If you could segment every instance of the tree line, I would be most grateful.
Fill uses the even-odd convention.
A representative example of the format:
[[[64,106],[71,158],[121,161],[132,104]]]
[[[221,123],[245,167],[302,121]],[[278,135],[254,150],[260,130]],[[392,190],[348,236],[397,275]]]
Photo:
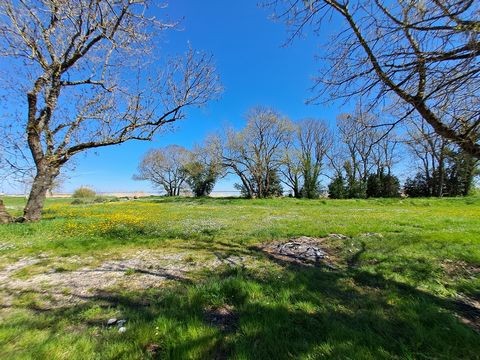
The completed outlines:
[[[235,174],[238,181],[234,186],[245,198],[264,198],[288,194],[296,198],[317,198],[323,195],[336,198],[398,197],[402,192],[410,197],[447,196],[462,196],[468,194],[479,171],[478,160],[454,144],[435,134],[424,121],[412,120],[404,130],[385,132],[379,116],[364,110],[360,105],[351,113],[339,115],[333,128],[324,121],[312,119],[293,121],[272,108],[256,107],[247,112],[245,126],[239,130],[228,128],[220,134],[208,136],[201,145],[197,145],[191,150],[175,145],[149,151],[140,162],[135,179],[148,180],[165,191],[167,196],[178,196],[183,189],[190,189],[195,196],[207,196],[212,191],[217,180],[229,174]],[[395,165],[401,164],[402,171],[411,174],[402,188],[398,177],[394,172]]]
[[[4,0],[0,2],[0,62],[6,70],[2,76],[2,96],[8,113],[1,129],[0,172],[10,180],[14,174],[34,173],[29,196],[21,221],[40,220],[46,195],[70,160],[85,151],[135,140],[152,140],[162,127],[185,117],[187,108],[203,105],[216,98],[222,90],[210,55],[189,49],[184,55],[160,63],[156,41],[160,33],[176,27],[178,22],[168,20],[163,7],[158,18],[146,14],[156,2],[149,0],[28,0],[24,1]],[[479,86],[480,82],[480,24],[478,17],[480,2],[471,0],[447,1],[432,0],[395,2],[336,0],[268,0],[264,3],[273,10],[273,17],[284,21],[290,33],[287,43],[308,30],[322,38],[330,20],[338,20],[341,26],[337,36],[332,36],[314,81],[312,103],[328,99],[363,99],[372,107],[389,107],[397,112],[394,122],[385,124],[392,129],[399,125],[414,126],[413,133],[428,125],[428,130],[411,141],[409,147],[423,167],[408,181],[404,191],[411,195],[442,196],[468,193],[480,154]],[[285,186],[296,196],[316,196],[319,174],[328,167],[333,174],[331,189],[341,197],[360,197],[390,193],[396,182],[387,162],[378,163],[383,135],[371,146],[360,138],[336,147],[344,148],[341,158],[308,148],[316,143],[301,142],[309,136],[293,129],[286,138],[258,139],[256,144],[244,138],[257,126],[253,123],[243,130],[219,141],[222,166],[240,177],[238,188],[248,197],[262,197],[277,193]],[[259,132],[272,132],[286,124],[274,123]],[[339,139],[350,136],[349,129],[339,130]]]

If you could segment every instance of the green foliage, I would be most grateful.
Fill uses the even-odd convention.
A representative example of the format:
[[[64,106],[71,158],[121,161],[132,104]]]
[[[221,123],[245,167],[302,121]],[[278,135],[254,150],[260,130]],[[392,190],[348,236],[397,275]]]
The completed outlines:
[[[320,186],[318,178],[320,171],[320,165],[313,162],[311,158],[311,154],[307,154],[307,155],[303,161],[303,186],[300,191],[301,197],[311,199],[318,198],[320,195]]]
[[[357,179],[354,169],[350,161],[346,161],[344,165],[344,169],[346,174],[346,198],[366,198],[366,183],[365,179]]]
[[[189,186],[196,197],[208,196],[213,189],[219,175],[218,170],[218,166],[215,164],[206,164],[199,161],[195,161],[184,165],[183,170],[186,175],[186,181]]]
[[[432,196],[432,189],[431,180],[427,179],[425,175],[419,172],[415,176],[414,178],[407,178],[404,187],[404,191],[407,196],[412,197],[428,197]]]
[[[342,175],[337,175],[332,181],[329,185],[328,187],[329,197],[333,199],[342,199],[346,198],[347,192],[345,187],[345,183],[344,179]]]
[[[398,197],[400,192],[400,183],[397,177],[390,174],[385,174],[383,171],[378,174],[370,174],[367,181],[367,186],[366,193],[367,197],[385,198],[394,197]]]
[[[77,198],[75,199],[70,203],[73,205],[81,205],[86,204],[89,202],[82,198]]]
[[[81,187],[77,189],[76,189],[73,194],[72,197],[78,199],[90,198],[94,198],[96,194],[95,191],[90,188],[86,187]]]
[[[262,187],[261,189],[257,189],[258,182],[255,180],[251,180],[250,183],[254,186],[253,193],[257,198],[262,198],[279,197],[283,196],[283,191],[284,191],[278,172],[274,171],[269,171],[261,183]],[[241,197],[246,198],[250,197],[249,191],[245,188],[244,184],[240,184],[236,183],[238,184],[234,184],[235,189],[239,190]]]
[[[117,202],[120,200],[116,197],[96,196],[95,197],[81,198],[76,198],[70,203],[73,205],[77,205],[94,204],[100,204],[110,202]]]
[[[425,171],[420,171],[412,178],[407,178],[404,188],[406,194],[411,197],[451,196],[465,196],[469,194],[473,186],[475,176],[479,175],[480,170],[478,166],[478,161],[471,156],[460,151],[456,152],[452,150],[449,150],[443,164],[443,167],[438,167],[427,174]]]
[[[269,182],[268,190],[264,192],[264,197],[279,197],[283,196],[283,188],[278,172],[274,171],[270,171],[267,177],[268,184]]]

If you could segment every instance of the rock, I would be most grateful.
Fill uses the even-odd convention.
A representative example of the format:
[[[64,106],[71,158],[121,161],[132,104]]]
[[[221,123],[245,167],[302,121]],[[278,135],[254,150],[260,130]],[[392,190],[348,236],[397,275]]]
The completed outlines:
[[[116,324],[117,323],[117,319],[116,318],[112,318],[107,321],[107,326],[111,326]]]
[[[340,239],[344,240],[342,239],[347,239],[348,237],[342,234],[338,234],[332,233],[333,234],[329,234],[328,237],[333,238]]]
[[[0,200],[0,224],[5,224],[9,223],[13,221],[13,219],[8,213],[6,210],[2,200]]]
[[[122,320],[118,320],[117,324],[120,328],[121,327],[128,321],[124,319],[120,319]]]
[[[334,270],[335,266],[332,263],[333,258],[330,257],[328,246],[329,241],[332,238],[317,238],[302,236],[297,238],[293,238],[286,242],[272,242],[260,248],[274,258],[279,260],[293,262],[306,265],[324,266]]]
[[[126,332],[126,327],[123,327],[123,326],[119,328],[118,331],[119,333],[123,333]]]
[[[366,237],[376,237],[383,238],[383,235],[378,233],[368,232],[367,233],[361,234],[361,236]]]

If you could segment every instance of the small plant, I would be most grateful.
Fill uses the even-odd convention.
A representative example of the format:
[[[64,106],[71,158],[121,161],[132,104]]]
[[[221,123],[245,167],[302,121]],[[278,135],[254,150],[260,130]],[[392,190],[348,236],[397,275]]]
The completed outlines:
[[[125,272],[125,276],[135,275],[134,274],[138,271],[136,269],[132,268],[128,268]]]
[[[75,199],[70,203],[73,205],[82,205],[87,203],[86,201],[82,199],[77,198]]]
[[[87,187],[83,187],[83,186],[74,191],[73,195],[73,198],[91,198],[95,197],[96,194],[95,191]]]

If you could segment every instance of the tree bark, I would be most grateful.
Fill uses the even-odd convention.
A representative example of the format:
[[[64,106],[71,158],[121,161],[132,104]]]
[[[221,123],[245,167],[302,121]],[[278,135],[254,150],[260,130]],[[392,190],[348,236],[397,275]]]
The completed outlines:
[[[55,178],[59,174],[59,169],[50,167],[43,164],[37,168],[37,173],[32,184],[31,190],[25,207],[22,221],[37,221],[41,219],[43,209],[47,193],[51,187]]]
[[[10,216],[10,215],[6,210],[2,200],[0,200],[0,224],[6,224],[12,222],[13,220],[12,216]]]

